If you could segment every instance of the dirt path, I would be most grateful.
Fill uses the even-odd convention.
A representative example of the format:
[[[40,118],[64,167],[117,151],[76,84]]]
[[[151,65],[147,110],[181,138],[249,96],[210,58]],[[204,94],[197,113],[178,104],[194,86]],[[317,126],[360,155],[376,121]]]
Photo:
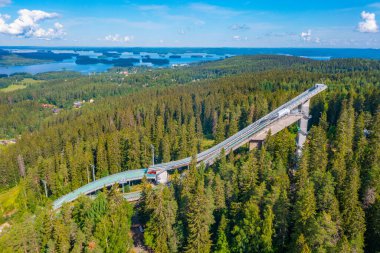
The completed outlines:
[[[132,222],[131,231],[134,244],[134,249],[133,247],[132,252],[139,253],[153,253],[153,251],[147,248],[144,244],[144,236],[143,232],[140,231],[140,228],[141,224],[138,216],[138,212],[137,210],[138,204],[136,204],[134,208],[134,215],[132,218]]]

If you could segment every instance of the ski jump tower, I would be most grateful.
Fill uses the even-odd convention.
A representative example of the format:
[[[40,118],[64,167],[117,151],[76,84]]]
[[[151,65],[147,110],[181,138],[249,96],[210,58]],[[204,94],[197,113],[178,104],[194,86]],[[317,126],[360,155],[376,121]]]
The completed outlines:
[[[310,100],[307,101],[299,105],[295,110],[283,112],[283,115],[279,117],[277,121],[267,126],[260,131],[255,134],[249,141],[249,149],[251,150],[255,148],[260,148],[270,131],[271,135],[273,135],[277,133],[287,127],[297,122],[298,122],[298,131],[296,140],[297,148],[296,152],[299,157],[302,153],[302,147],[305,142],[307,137],[308,121],[310,118],[309,114],[309,110]]]
[[[284,104],[265,116],[220,143],[209,149],[202,152],[197,155],[197,165],[203,163],[207,166],[213,164],[219,157],[222,149],[224,149],[226,155],[230,152],[248,143],[250,150],[261,146],[269,133],[273,135],[298,121],[299,129],[297,136],[297,153],[299,157],[302,153],[302,148],[305,141],[306,141],[308,122],[310,118],[309,113],[310,99],[327,88],[327,86],[323,84],[315,84],[315,85],[293,99]],[[191,157],[190,157],[179,160],[152,166],[148,169],[148,174],[156,174],[156,182],[161,183],[165,183],[168,178],[167,171],[188,166],[191,161]]]
[[[220,158],[221,152],[224,148],[226,156],[230,152],[244,145],[249,144],[250,149],[260,146],[270,132],[273,135],[294,123],[298,122],[299,128],[297,139],[297,153],[299,156],[302,152],[302,147],[306,139],[309,116],[309,111],[310,99],[321,92],[328,88],[323,84],[316,84],[296,97],[277,108],[270,113],[241,130],[232,136],[210,148],[197,154],[197,165],[201,164],[210,165]],[[188,157],[182,159],[165,163],[153,165],[147,168],[125,171],[101,178],[79,188],[65,195],[54,201],[53,205],[54,209],[60,208],[63,203],[71,202],[83,194],[90,194],[105,187],[117,184],[122,185],[129,182],[141,180],[144,177],[156,181],[156,183],[166,183],[168,180],[168,171],[180,168],[185,168],[190,165],[192,158]]]

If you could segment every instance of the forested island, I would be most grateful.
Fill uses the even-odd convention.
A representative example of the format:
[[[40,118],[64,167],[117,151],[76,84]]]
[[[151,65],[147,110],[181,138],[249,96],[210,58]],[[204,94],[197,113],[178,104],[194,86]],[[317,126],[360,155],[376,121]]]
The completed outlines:
[[[16,143],[0,147],[0,226],[0,252],[136,252],[138,243],[143,250],[157,252],[380,252],[380,61],[353,59],[339,59],[328,61],[318,61],[286,56],[259,55],[233,57],[219,61],[195,64],[188,67],[172,69],[146,69],[132,73],[121,71],[85,76],[72,72],[54,72],[35,75],[20,74],[0,78],[0,119],[0,139],[15,139]],[[155,185],[145,179],[125,191],[141,191],[142,197],[139,201],[130,203],[123,198],[123,192],[117,185],[101,191],[95,196],[84,196],[56,211],[52,210],[52,201],[88,183],[90,169],[93,164],[96,179],[118,172],[148,167],[151,163],[151,144],[156,151],[155,162],[167,162],[196,154],[232,135],[315,84],[324,82],[329,89],[312,99],[308,138],[301,157],[295,155],[297,126],[293,125],[273,136],[269,135],[261,148],[250,151],[243,147],[225,157],[223,151],[218,161],[213,166],[196,168],[194,163],[186,170],[171,172],[169,185]],[[1,90],[20,82],[26,83],[25,88],[7,92]],[[130,232],[132,225],[141,227],[143,232]],[[81,107],[72,107],[78,101],[83,102]]]

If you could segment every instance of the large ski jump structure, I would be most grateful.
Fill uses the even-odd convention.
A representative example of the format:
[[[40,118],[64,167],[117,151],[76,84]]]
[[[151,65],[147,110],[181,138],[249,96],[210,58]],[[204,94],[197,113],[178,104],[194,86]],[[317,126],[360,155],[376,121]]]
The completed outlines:
[[[244,145],[249,144],[250,149],[260,146],[263,141],[269,132],[273,135],[285,128],[296,122],[300,125],[297,137],[297,153],[300,155],[302,151],[302,147],[306,139],[309,116],[309,109],[310,99],[327,88],[325,84],[317,84],[312,87],[293,99],[284,104],[265,116],[218,144],[196,155],[198,165],[203,164],[207,166],[212,165],[220,156],[222,149],[224,149],[226,155]],[[189,166],[192,160],[191,156],[183,159],[151,166],[147,168],[126,171],[101,178],[85,185],[55,200],[53,204],[53,209],[58,209],[65,203],[74,201],[81,195],[91,194],[103,188],[116,184],[124,185],[133,181],[141,180],[145,176],[149,179],[154,180],[158,183],[166,183],[168,180],[168,171]],[[132,200],[138,199],[139,194],[135,193],[131,193],[127,199]]]

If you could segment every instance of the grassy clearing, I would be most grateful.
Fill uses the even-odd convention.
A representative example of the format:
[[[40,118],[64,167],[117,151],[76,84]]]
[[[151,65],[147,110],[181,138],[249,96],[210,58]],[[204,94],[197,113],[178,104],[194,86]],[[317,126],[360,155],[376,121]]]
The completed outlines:
[[[16,200],[18,196],[20,191],[20,187],[19,186],[15,186],[15,187],[0,193],[0,217],[1,217],[7,212],[9,212],[17,208],[17,205]]]
[[[0,88],[0,92],[1,92],[5,93],[14,91],[23,89],[27,87],[26,85],[14,84],[11,85],[5,88],[1,89]]]
[[[143,185],[142,184],[138,184],[136,185],[132,185],[130,188],[130,192],[134,192],[141,191],[143,189]]]
[[[19,84],[24,85],[35,85],[43,83],[45,81],[40,80],[36,80],[31,78],[24,78],[23,80],[19,82]]]
[[[215,140],[209,139],[203,139],[201,140],[201,144],[202,150],[204,150],[209,148],[213,146],[214,146],[215,142]]]
[[[24,78],[24,79],[16,83],[14,83],[5,88],[0,89],[0,92],[5,92],[3,93],[12,92],[18,90],[24,89],[30,86],[38,85],[44,82],[45,81],[40,80],[36,80],[31,78]]]

